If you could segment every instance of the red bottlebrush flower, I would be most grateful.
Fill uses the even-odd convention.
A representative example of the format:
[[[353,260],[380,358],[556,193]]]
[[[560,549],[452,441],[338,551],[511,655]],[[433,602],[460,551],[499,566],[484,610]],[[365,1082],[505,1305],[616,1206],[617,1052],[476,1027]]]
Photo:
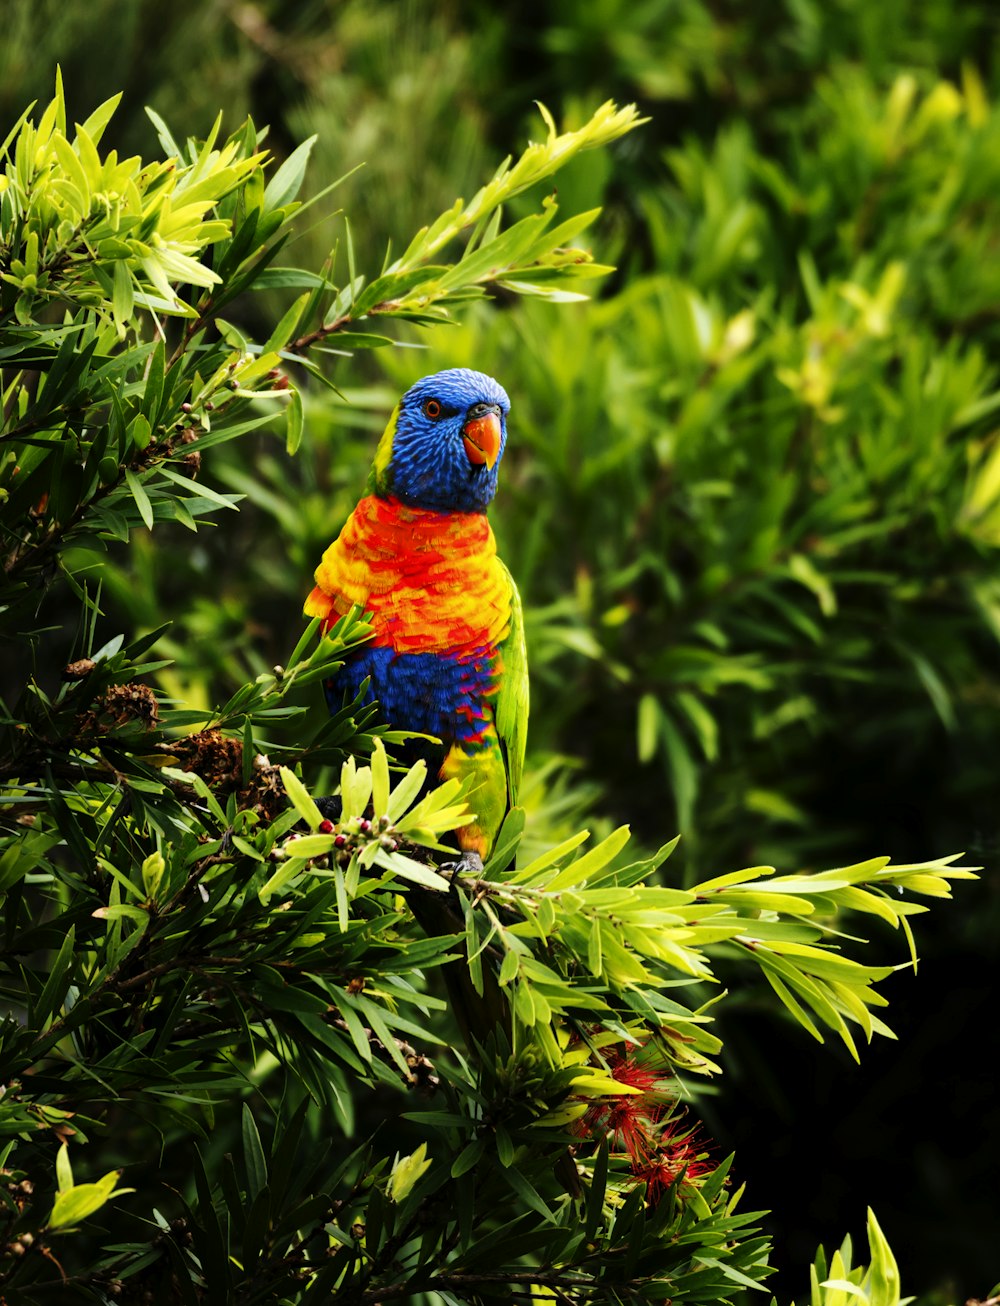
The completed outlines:
[[[608,1058],[608,1067],[611,1075],[616,1081],[639,1091],[644,1094],[651,1092],[657,1088],[661,1082],[661,1077],[649,1067],[637,1061],[629,1053],[624,1056],[613,1052]]]
[[[633,1173],[637,1180],[646,1184],[647,1200],[654,1207],[682,1173],[686,1181],[692,1181],[711,1173],[715,1167],[706,1152],[707,1145],[699,1136],[697,1124],[683,1130],[679,1119],[672,1119],[662,1126],[654,1151],[643,1164],[633,1166]]]
[[[642,1106],[641,1097],[623,1096],[611,1105],[606,1117],[605,1126],[611,1137],[613,1150],[625,1149],[634,1165],[645,1162],[655,1145],[651,1136],[652,1122]]]
[[[612,1149],[626,1151],[634,1166],[645,1163],[655,1149],[655,1123],[661,1111],[660,1103],[649,1097],[661,1087],[662,1079],[655,1071],[626,1054],[611,1053],[606,1060],[612,1079],[638,1092],[602,1100],[590,1107],[582,1119],[582,1132],[591,1134],[599,1132],[610,1136]]]
[[[629,1052],[610,1051],[605,1055],[609,1075],[620,1084],[636,1091],[616,1097],[607,1097],[593,1103],[577,1124],[576,1132],[585,1137],[608,1138],[612,1151],[627,1157],[634,1182],[645,1184],[647,1202],[654,1207],[682,1175],[685,1183],[695,1181],[717,1168],[708,1154],[710,1144],[701,1137],[698,1124],[687,1125],[685,1114],[669,1085],[670,1075],[658,1071]]]

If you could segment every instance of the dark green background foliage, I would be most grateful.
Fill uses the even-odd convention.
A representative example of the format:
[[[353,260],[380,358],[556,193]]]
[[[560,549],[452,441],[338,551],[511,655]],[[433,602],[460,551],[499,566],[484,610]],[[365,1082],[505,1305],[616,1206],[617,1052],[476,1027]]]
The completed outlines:
[[[616,269],[587,302],[553,305],[499,288],[432,331],[397,322],[386,334],[418,346],[311,355],[341,394],[291,368],[304,396],[305,439],[293,460],[271,426],[206,452],[198,484],[243,500],[196,535],[166,521],[107,552],[96,645],[119,630],[130,640],[172,622],[149,652],[148,682],[191,712],[208,709],[288,656],[313,565],[359,495],[376,436],[401,388],[436,367],[471,365],[498,376],[512,397],[511,438],[492,522],[525,601],[533,691],[525,840],[533,852],[587,824],[602,833],[627,820],[645,847],[683,832],[662,882],[682,886],[746,865],[822,868],[885,853],[900,862],[965,849],[984,877],[917,926],[922,970],[888,982],[899,1045],[883,1042],[854,1064],[759,1009],[767,992],[745,978],[718,1017],[728,1073],[697,1108],[750,1187],[750,1207],[772,1207],[779,1292],[800,1292],[816,1243],[861,1230],[865,1203],[874,1205],[914,1293],[983,1294],[997,1274],[995,1176],[1000,1120],[985,1061],[996,1027],[998,732],[1000,728],[1000,314],[1000,82],[993,6],[940,0],[707,6],[699,0],[586,0],[568,5],[237,3],[12,0],[0,53],[0,123],[5,131],[32,98],[48,102],[57,61],[78,118],[120,88],[126,95],[103,144],[152,158],[159,147],[140,106],[150,103],[180,137],[205,137],[221,104],[228,135],[250,112],[279,160],[316,133],[303,197],[347,178],[300,219],[278,262],[319,272],[334,249],[331,280],[343,286],[351,260],[371,276],[459,194],[468,197],[537,124],[533,98],[576,127],[607,97],[637,102],[649,123],[509,202],[507,220],[528,216],[554,186],[562,217],[604,206],[582,243]],[[62,582],[39,609],[31,666],[49,693],[78,643],[79,595]],[[225,312],[239,328],[264,341],[296,292],[273,284]],[[352,727],[305,759],[315,793],[328,791]],[[297,760],[294,726],[261,716],[272,762]],[[2,649],[13,697],[25,680],[25,646]],[[209,1173],[238,1145],[223,1128],[207,1139]],[[400,1107],[366,1097],[357,1136]],[[239,708],[245,714],[287,705],[282,696]],[[121,1122],[145,1146],[149,1121]]]

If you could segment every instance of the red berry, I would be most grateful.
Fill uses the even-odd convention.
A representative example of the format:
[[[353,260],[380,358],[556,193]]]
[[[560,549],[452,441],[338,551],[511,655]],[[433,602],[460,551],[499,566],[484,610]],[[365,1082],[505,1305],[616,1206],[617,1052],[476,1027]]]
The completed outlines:
[[[328,819],[323,819],[318,826],[318,832],[322,834],[329,834],[333,832],[334,828],[333,822]]]
[[[362,833],[367,834],[371,832],[372,826],[371,822],[367,819],[362,819],[359,824],[359,828]]]
[[[334,841],[335,847],[342,848],[346,846],[348,841],[346,836],[342,834],[336,834]]]

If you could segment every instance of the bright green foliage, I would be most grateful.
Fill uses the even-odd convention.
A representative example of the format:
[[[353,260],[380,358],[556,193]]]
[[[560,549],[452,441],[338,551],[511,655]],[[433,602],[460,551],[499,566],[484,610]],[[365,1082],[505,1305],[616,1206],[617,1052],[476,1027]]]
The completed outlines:
[[[56,1163],[58,1189],[52,1211],[47,1222],[50,1229],[59,1229],[79,1222],[96,1212],[107,1202],[116,1197],[125,1195],[135,1190],[117,1188],[118,1171],[111,1172],[95,1183],[74,1184],[67,1143],[63,1143],[58,1153]]]
[[[232,140],[221,150],[212,149],[222,120],[189,165],[175,159],[147,168],[138,157],[119,161],[113,149],[102,160],[97,147],[121,96],[106,101],[68,136],[61,83],[57,82],[57,93],[36,126],[26,114],[4,144],[8,164],[0,186],[0,238],[10,247],[9,268],[2,281],[20,292],[12,305],[17,322],[32,325],[48,305],[64,303],[100,307],[122,333],[136,306],[160,313],[197,317],[196,309],[177,298],[171,282],[206,288],[220,283],[221,277],[198,260],[210,244],[230,235],[229,221],[205,218],[221,200],[249,177],[264,156],[238,159],[240,144]],[[176,156],[180,154],[168,136],[164,143]]]
[[[869,1265],[854,1265],[852,1244],[848,1236],[841,1248],[834,1252],[828,1266],[824,1252],[821,1248],[811,1272],[811,1306],[903,1306],[914,1298],[901,1298],[899,1271],[894,1257],[873,1213],[869,1208],[867,1233],[871,1260]]]
[[[726,1060],[712,1017],[730,1001],[716,975],[742,982],[759,967],[784,1006],[815,1036],[887,1033],[878,986],[890,971],[843,929],[852,912],[900,928],[965,872],[949,858],[895,867],[882,857],[822,874],[778,875],[760,866],[681,887],[667,860],[674,844],[628,862],[624,826],[586,848],[587,833],[522,842],[523,811],[511,812],[480,879],[456,873],[443,840],[468,818],[476,796],[390,762],[397,736],[357,702],[329,718],[307,706],[341,658],[369,634],[359,613],[322,638],[310,626],[283,665],[265,669],[252,649],[218,666],[191,641],[176,669],[142,567],[186,568],[174,522],[201,548],[209,520],[224,540],[245,495],[303,547],[321,511],[296,495],[288,452],[269,452],[251,473],[243,449],[277,418],[312,476],[316,446],[353,451],[312,382],[328,381],[317,357],[392,342],[379,331],[442,324],[489,289],[561,301],[602,268],[568,245],[596,214],[588,211],[554,224],[555,203],[522,193],[585,149],[606,146],[636,125],[636,113],[604,105],[576,131],[559,134],[546,114],[546,140],[501,167],[467,205],[458,200],[374,275],[357,270],[349,245],[320,272],[275,261],[289,233],[311,143],[271,169],[251,122],[224,143],[175,142],[158,123],[167,162],[130,167],[98,152],[98,123],[67,136],[60,92],[35,126],[29,113],[7,146],[0,343],[4,379],[2,633],[44,663],[52,613],[74,607],[78,632],[59,687],[24,658],[3,715],[0,905],[3,913],[0,1150],[0,1292],[12,1300],[232,1302],[485,1302],[530,1292],[536,1300],[720,1302],[761,1286],[769,1249],[724,1162],[684,1135],[682,1099]],[[560,361],[580,323],[542,307],[552,339],[548,402],[566,406],[543,430],[542,348],[526,364],[524,438],[579,526],[586,477],[624,489],[673,493],[664,471],[711,439],[737,441],[727,413],[759,382],[782,422],[838,423],[837,405],[883,402],[838,372],[819,403],[796,324],[773,310],[773,346],[755,343],[770,306],[726,307],[701,285],[658,276],[599,309],[609,329],[564,372]],[[705,687],[779,684],[746,625],[732,650],[721,622],[617,645],[637,579],[681,603],[668,528],[625,493],[603,505],[648,537],[626,567],[599,554],[621,543],[620,528],[595,519],[582,547],[595,549],[564,607],[535,614],[543,684],[570,650],[594,653],[601,697],[622,686],[637,699],[642,759],[668,758],[683,812],[696,802],[683,768],[686,730],[721,736]],[[884,268],[811,309],[836,319],[875,368],[902,279]],[[832,613],[838,586],[807,548],[753,554],[775,586]],[[673,416],[657,438],[605,402],[608,427],[579,420],[615,371],[633,417],[654,390]],[[289,289],[301,294],[260,342],[244,332],[237,295]],[[770,499],[748,496],[741,558],[795,495],[790,475]],[[536,521],[520,548],[537,596],[567,580],[532,569],[540,529],[564,530],[535,493]],[[140,629],[107,637],[103,580],[114,598],[134,585]],[[248,585],[273,576],[279,533],[259,531],[241,565]],[[856,1284],[878,1306],[889,1301],[889,1249],[873,1243],[873,1269]],[[740,497],[698,484],[687,501],[713,543],[712,511]],[[449,1008],[457,976],[482,1003],[471,1038]],[[454,929],[430,938],[417,923],[432,893]],[[189,620],[211,629],[228,594],[221,585]],[[343,809],[327,826],[314,798],[338,787]],[[764,438],[749,432],[745,466],[766,466]],[[459,354],[492,317],[451,332]],[[525,337],[543,328],[532,312],[516,320]],[[361,423],[382,397],[358,395]],[[204,484],[210,464],[234,493]],[[698,601],[728,593],[718,575]],[[850,1278],[846,1254],[830,1275]]]
[[[582,151],[602,146],[633,128],[640,120],[633,106],[619,110],[608,101],[581,130],[558,134],[550,114],[542,108],[547,133],[545,141],[530,145],[513,166],[509,157],[467,204],[461,199],[415,235],[401,256],[385,264],[381,275],[371,281],[356,273],[349,244],[347,256],[349,279],[317,330],[295,341],[297,353],[309,348],[323,353],[323,342],[335,335],[337,347],[367,347],[390,343],[388,337],[358,334],[349,327],[365,317],[399,317],[424,325],[451,321],[450,307],[481,296],[489,286],[560,302],[586,297],[571,288],[580,281],[605,275],[611,269],[594,263],[587,252],[568,244],[598,216],[596,209],[551,227],[558,208],[553,197],[544,199],[541,213],[530,215],[501,231],[501,205],[548,178]],[[462,234],[469,235],[460,258],[452,267],[433,261]]]
[[[529,1028],[547,1022],[551,1013],[567,1015],[580,1005],[579,997],[567,986],[565,976],[587,975],[589,1007],[595,1000],[594,978],[600,979],[625,1008],[647,1018],[657,1009],[658,993],[679,972],[697,979],[713,979],[710,957],[725,941],[734,945],[737,958],[756,963],[793,1014],[821,1042],[814,1018],[840,1035],[856,1060],[858,1055],[846,1020],[860,1025],[868,1041],[874,1032],[891,1033],[867,1008],[885,1003],[870,984],[886,977],[892,968],[867,967],[840,955],[833,943],[837,913],[847,910],[873,915],[908,930],[907,917],[925,908],[890,895],[891,889],[947,898],[950,878],[970,878],[969,871],[949,868],[949,861],[893,868],[885,858],[814,875],[772,877],[771,867],[749,868],[683,890],[646,884],[675,845],[670,843],[655,857],[615,870],[607,869],[625,845],[629,833],[624,828],[572,861],[566,849],[551,849],[511,875],[494,876],[473,890],[481,897],[488,933],[472,951],[479,952],[490,941],[514,958],[508,969],[514,1009]],[[715,1069],[701,1055],[719,1050],[716,1039],[700,1036],[697,1013],[676,1013],[683,1030],[662,1033],[662,1048],[672,1063],[689,1070]],[[548,964],[541,963],[525,939],[547,944]],[[524,924],[503,925],[503,909],[520,913]],[[555,1047],[555,1034],[535,1029],[550,1049]]]

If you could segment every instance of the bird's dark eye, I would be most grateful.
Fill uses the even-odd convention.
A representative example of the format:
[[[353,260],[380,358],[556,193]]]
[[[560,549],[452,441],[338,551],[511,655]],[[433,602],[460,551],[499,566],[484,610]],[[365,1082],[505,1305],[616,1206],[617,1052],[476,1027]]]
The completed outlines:
[[[442,407],[439,401],[435,399],[427,399],[422,406],[422,410],[425,416],[433,420],[438,419],[442,413]]]

